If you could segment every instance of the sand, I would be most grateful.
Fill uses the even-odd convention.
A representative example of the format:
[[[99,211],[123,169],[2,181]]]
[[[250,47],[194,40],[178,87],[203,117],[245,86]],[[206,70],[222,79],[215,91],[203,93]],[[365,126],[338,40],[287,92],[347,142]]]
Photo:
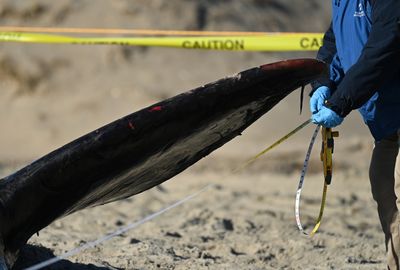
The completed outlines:
[[[299,116],[299,91],[283,101],[238,138],[163,185],[126,200],[86,210],[56,221],[31,239],[15,269],[19,269],[61,254],[143,218],[211,184],[210,188],[184,204],[118,237],[54,265],[50,269],[385,269],[383,235],[380,230],[375,204],[371,197],[368,176],[368,164],[373,141],[357,113],[352,113],[339,129],[341,136],[336,142],[334,178],[329,190],[325,215],[319,233],[312,238],[302,235],[296,227],[294,215],[295,194],[304,157],[313,128],[307,128],[239,174],[233,172],[237,166],[291,130],[310,116],[307,109]],[[251,67],[289,58],[313,57],[315,53],[267,53],[221,52],[135,47],[11,44],[1,43],[0,48],[0,121],[2,128],[0,135],[0,173],[4,176],[74,139],[105,124],[157,101]],[[329,24],[329,3],[315,1],[299,4],[288,1],[121,1],[35,1],[2,0],[0,7],[0,25],[176,29],[250,31],[323,31]],[[318,156],[319,149],[315,149],[306,181],[301,206],[303,222],[309,230],[318,213],[322,187],[322,171]]]

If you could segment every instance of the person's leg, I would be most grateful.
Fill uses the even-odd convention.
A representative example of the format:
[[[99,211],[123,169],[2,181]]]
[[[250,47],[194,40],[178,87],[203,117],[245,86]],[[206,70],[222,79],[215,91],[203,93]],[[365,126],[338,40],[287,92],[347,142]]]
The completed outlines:
[[[398,193],[400,196],[400,183],[395,185],[395,172],[396,160],[399,151],[398,136],[396,135],[375,143],[370,166],[370,180],[373,197],[377,203],[379,217],[385,237],[388,259],[387,257],[389,270],[400,269],[398,256],[400,255],[399,235],[398,210],[396,203],[397,199],[394,186],[398,187]],[[400,181],[397,176],[396,180]]]
[[[400,216],[398,212],[394,218],[390,227],[391,233],[391,237],[389,245],[388,256],[389,261],[390,269],[400,269],[399,261],[400,253]],[[396,202],[397,206],[397,209],[400,209],[400,154],[398,154],[396,162],[394,175],[395,183],[395,191],[397,198]],[[398,136],[398,143],[400,147],[400,138]],[[392,268],[396,266],[398,268]],[[399,136],[400,136],[400,132],[399,131]]]

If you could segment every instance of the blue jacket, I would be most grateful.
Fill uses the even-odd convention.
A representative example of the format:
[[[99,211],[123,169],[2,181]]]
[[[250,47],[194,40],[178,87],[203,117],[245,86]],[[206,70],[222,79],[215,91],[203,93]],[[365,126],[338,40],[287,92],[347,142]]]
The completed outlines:
[[[352,109],[359,109],[375,140],[380,140],[395,133],[400,127],[400,0],[332,0],[332,23],[324,37],[324,44],[319,51],[317,58],[330,64],[330,73],[329,78],[321,79],[313,85],[314,89],[319,86],[324,85],[330,87],[333,93],[326,105],[344,118]]]

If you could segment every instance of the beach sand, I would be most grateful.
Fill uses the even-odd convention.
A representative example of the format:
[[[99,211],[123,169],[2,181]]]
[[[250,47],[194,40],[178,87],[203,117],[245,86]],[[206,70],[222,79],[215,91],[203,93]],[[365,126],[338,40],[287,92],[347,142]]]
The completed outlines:
[[[309,117],[307,97],[304,103],[304,112],[299,116],[299,91],[296,91],[234,140],[163,185],[123,201],[85,210],[56,221],[31,238],[15,269],[20,269],[56,256],[117,230],[162,209],[211,184],[206,190],[191,200],[109,241],[55,264],[47,269],[385,269],[384,238],[381,232],[375,204],[370,193],[368,167],[373,141],[357,113],[352,113],[338,129],[341,133],[335,144],[333,183],[329,188],[326,208],[320,231],[312,238],[303,235],[297,230],[294,214],[295,195],[304,158],[313,129],[308,127],[238,174],[233,171],[249,158],[293,129]],[[158,101],[252,67],[271,62],[292,58],[314,57],[315,53],[274,53],[220,52],[136,47],[56,45],[0,43],[0,121],[2,128],[0,135],[0,172],[4,176],[74,139],[103,125]],[[3,0],[0,9],[0,25],[130,28],[256,31],[323,31],[329,24],[329,3],[315,1],[294,5],[292,1],[143,1],[66,1],[23,1]],[[318,141],[314,150],[302,197],[301,214],[305,226],[309,230],[318,214],[323,182]]]

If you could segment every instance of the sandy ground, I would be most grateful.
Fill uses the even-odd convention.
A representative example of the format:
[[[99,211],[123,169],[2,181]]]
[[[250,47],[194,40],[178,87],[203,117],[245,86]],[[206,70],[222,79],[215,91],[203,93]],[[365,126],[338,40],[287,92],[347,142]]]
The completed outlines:
[[[353,113],[340,128],[341,135],[336,144],[334,181],[329,191],[325,216],[319,233],[313,238],[302,236],[297,229],[294,218],[294,199],[302,164],[312,131],[310,126],[241,173],[233,173],[234,169],[247,159],[291,130],[309,116],[307,110],[299,117],[299,93],[295,92],[243,134],[191,168],[164,184],[162,190],[154,189],[129,199],[104,206],[85,210],[55,222],[30,240],[30,244],[23,252],[16,270],[55,256],[143,218],[199,190],[210,183],[214,185],[190,201],[134,229],[99,246],[62,261],[48,269],[384,269],[384,246],[374,202],[371,198],[367,173],[372,140],[357,114]],[[313,57],[314,53],[288,53],[282,54],[193,51],[153,48],[127,48],[108,46],[93,46],[0,44],[0,121],[2,128],[0,135],[0,172],[5,176],[35,159],[96,128],[157,101],[251,67],[288,58]],[[0,25],[108,27],[219,30],[278,31],[322,31],[329,25],[329,4],[316,1],[293,5],[293,1],[155,1],[97,1],[95,6],[93,1],[30,1],[2,0],[0,4]],[[306,182],[302,203],[302,216],[307,228],[311,227],[318,212],[322,186],[322,172],[316,148]]]

